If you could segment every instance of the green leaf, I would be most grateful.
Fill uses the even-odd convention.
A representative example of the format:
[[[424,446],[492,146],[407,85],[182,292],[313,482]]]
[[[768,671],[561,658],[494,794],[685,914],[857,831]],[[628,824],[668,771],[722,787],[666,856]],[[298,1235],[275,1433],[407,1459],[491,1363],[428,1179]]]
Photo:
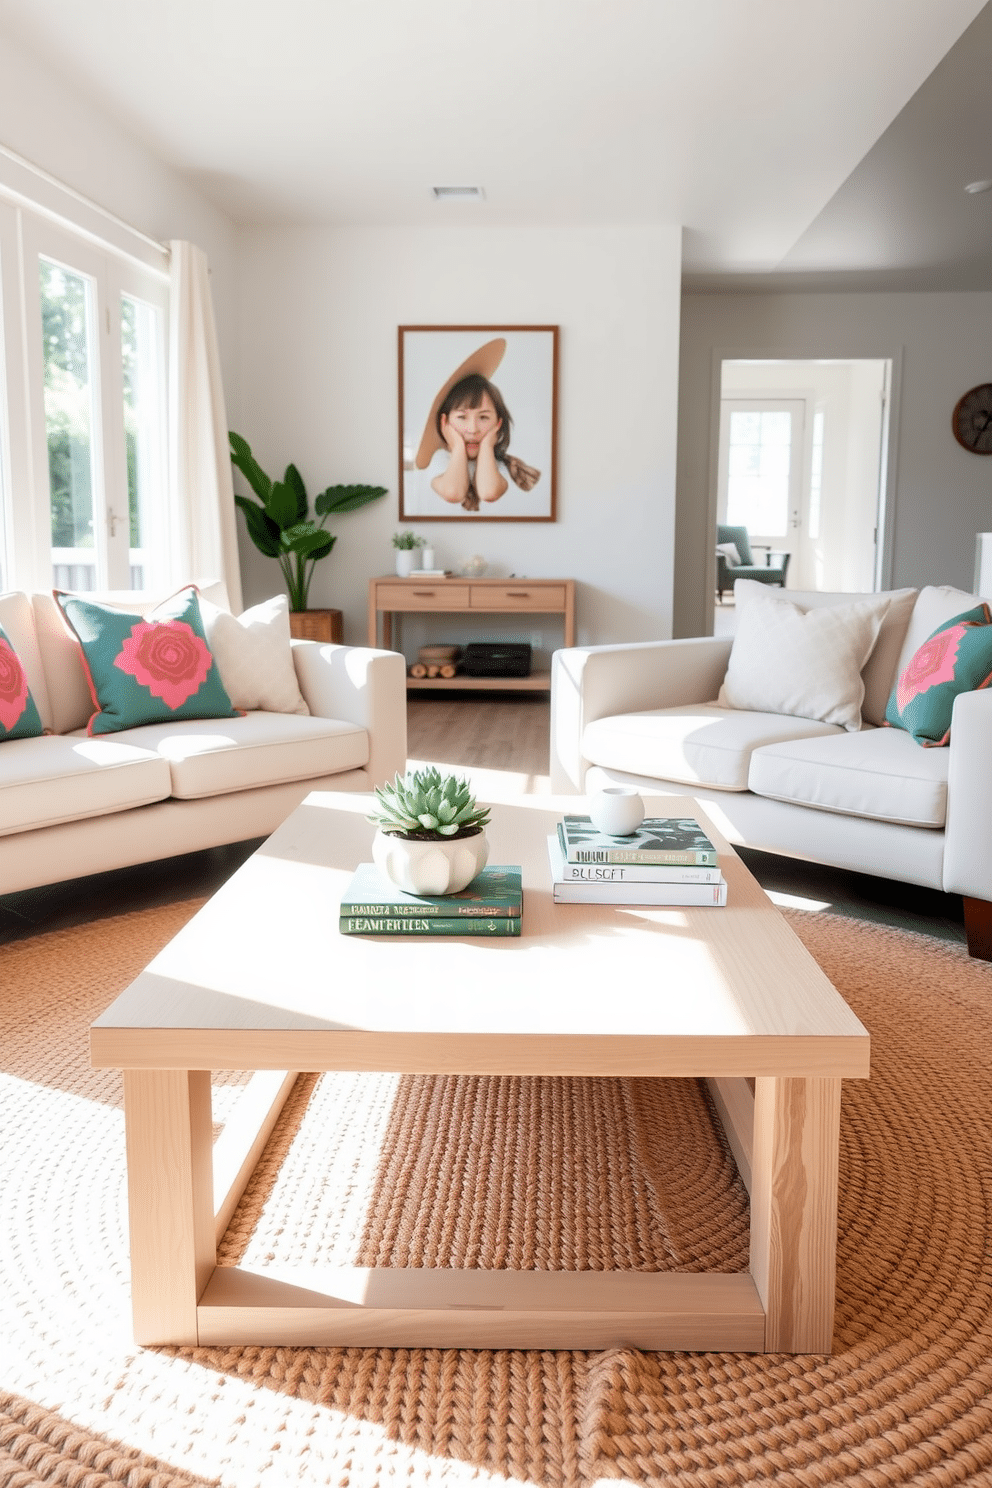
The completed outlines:
[[[247,531],[255,545],[265,556],[278,557],[281,551],[279,541],[280,531],[276,524],[270,521],[261,507],[247,497],[235,495],[235,502],[244,513]]]
[[[333,547],[336,540],[335,536],[324,531],[311,522],[297,524],[284,530],[281,535],[281,546],[283,550],[291,552],[309,561],[317,561],[327,555]]]
[[[294,464],[290,463],[286,468],[283,484],[293,492],[296,498],[296,521],[304,521],[308,514],[308,499],[306,490],[303,480]]]
[[[315,499],[314,508],[317,515],[350,511],[360,507],[387,494],[387,488],[367,485],[339,485],[327,487]]]
[[[296,495],[288,486],[281,482],[273,482],[265,507],[267,516],[283,531],[298,523]]]
[[[229,430],[229,439],[232,451],[232,463],[244,476],[251,488],[263,502],[267,501],[272,485],[272,481],[253,458],[250,445],[239,435]]]

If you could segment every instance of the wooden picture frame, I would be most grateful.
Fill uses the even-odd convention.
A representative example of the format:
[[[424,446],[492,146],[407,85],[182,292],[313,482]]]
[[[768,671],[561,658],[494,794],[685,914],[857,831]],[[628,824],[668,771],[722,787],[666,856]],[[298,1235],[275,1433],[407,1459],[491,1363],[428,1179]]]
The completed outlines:
[[[407,522],[556,521],[558,326],[525,325],[495,326],[410,326],[398,327],[399,459],[399,519]],[[484,412],[478,421],[468,413]],[[477,433],[482,443],[470,442]]]

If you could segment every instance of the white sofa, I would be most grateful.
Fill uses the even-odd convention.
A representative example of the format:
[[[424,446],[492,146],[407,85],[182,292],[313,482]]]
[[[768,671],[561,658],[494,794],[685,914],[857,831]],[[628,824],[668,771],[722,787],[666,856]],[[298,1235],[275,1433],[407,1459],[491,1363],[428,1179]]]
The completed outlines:
[[[633,784],[645,792],[690,795],[699,800],[728,838],[736,844],[963,895],[970,953],[992,960],[992,688],[963,694],[954,703],[949,746],[924,749],[902,730],[880,726],[892,684],[923,641],[944,621],[981,603],[975,596],[946,587],[893,591],[878,638],[861,674],[865,684],[862,729],[853,731],[804,718],[721,707],[716,703],[733,645],[732,638],[714,637],[565,649],[555,654],[552,674],[551,789],[569,794],[608,784]],[[879,596],[788,592],[784,597],[805,609],[850,603]]]
[[[156,724],[88,738],[85,728],[93,709],[78,643],[66,626],[51,594],[15,592],[0,595],[0,622],[27,675],[31,692],[48,735],[0,741],[0,895],[271,833],[310,790],[367,790],[406,769],[406,692],[404,658],[393,652],[293,640],[291,660],[309,714],[255,710],[242,717]],[[132,596],[117,596],[123,608],[144,609]],[[200,591],[222,601],[215,587]]]

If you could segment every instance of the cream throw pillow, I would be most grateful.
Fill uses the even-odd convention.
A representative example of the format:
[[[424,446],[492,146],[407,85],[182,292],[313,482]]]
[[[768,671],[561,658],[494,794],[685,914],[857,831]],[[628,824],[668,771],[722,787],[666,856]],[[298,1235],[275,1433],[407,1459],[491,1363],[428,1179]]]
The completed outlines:
[[[300,692],[292,657],[287,596],[279,594],[236,617],[201,598],[200,608],[208,643],[226,690],[234,707],[248,711],[259,710],[280,713],[309,714],[309,709]]]
[[[874,646],[889,600],[871,600],[844,606],[818,608],[806,611],[783,597],[762,593],[751,596],[739,616],[726,676],[717,700],[723,706],[813,719],[854,731],[861,728],[864,687],[861,670]]]

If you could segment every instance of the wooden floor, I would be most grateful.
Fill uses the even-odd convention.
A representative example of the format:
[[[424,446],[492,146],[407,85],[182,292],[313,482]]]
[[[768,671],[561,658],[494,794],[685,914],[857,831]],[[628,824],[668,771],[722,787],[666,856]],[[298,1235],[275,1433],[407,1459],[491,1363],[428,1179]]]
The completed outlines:
[[[536,694],[454,694],[442,697],[425,693],[408,697],[408,753],[411,761],[444,763],[463,770],[487,798],[548,792],[550,710],[547,696]],[[0,943],[134,909],[212,893],[259,844],[252,841],[0,897]],[[743,849],[741,856],[766,890],[813,903],[829,904],[835,912],[965,942],[960,898],[864,875],[852,874]]]
[[[469,769],[504,770],[530,777],[535,783],[526,793],[540,788],[539,780],[548,778],[549,766],[550,707],[547,694],[495,694],[484,699],[467,692],[440,697],[427,694],[408,698],[408,754],[411,760],[445,762]]]

